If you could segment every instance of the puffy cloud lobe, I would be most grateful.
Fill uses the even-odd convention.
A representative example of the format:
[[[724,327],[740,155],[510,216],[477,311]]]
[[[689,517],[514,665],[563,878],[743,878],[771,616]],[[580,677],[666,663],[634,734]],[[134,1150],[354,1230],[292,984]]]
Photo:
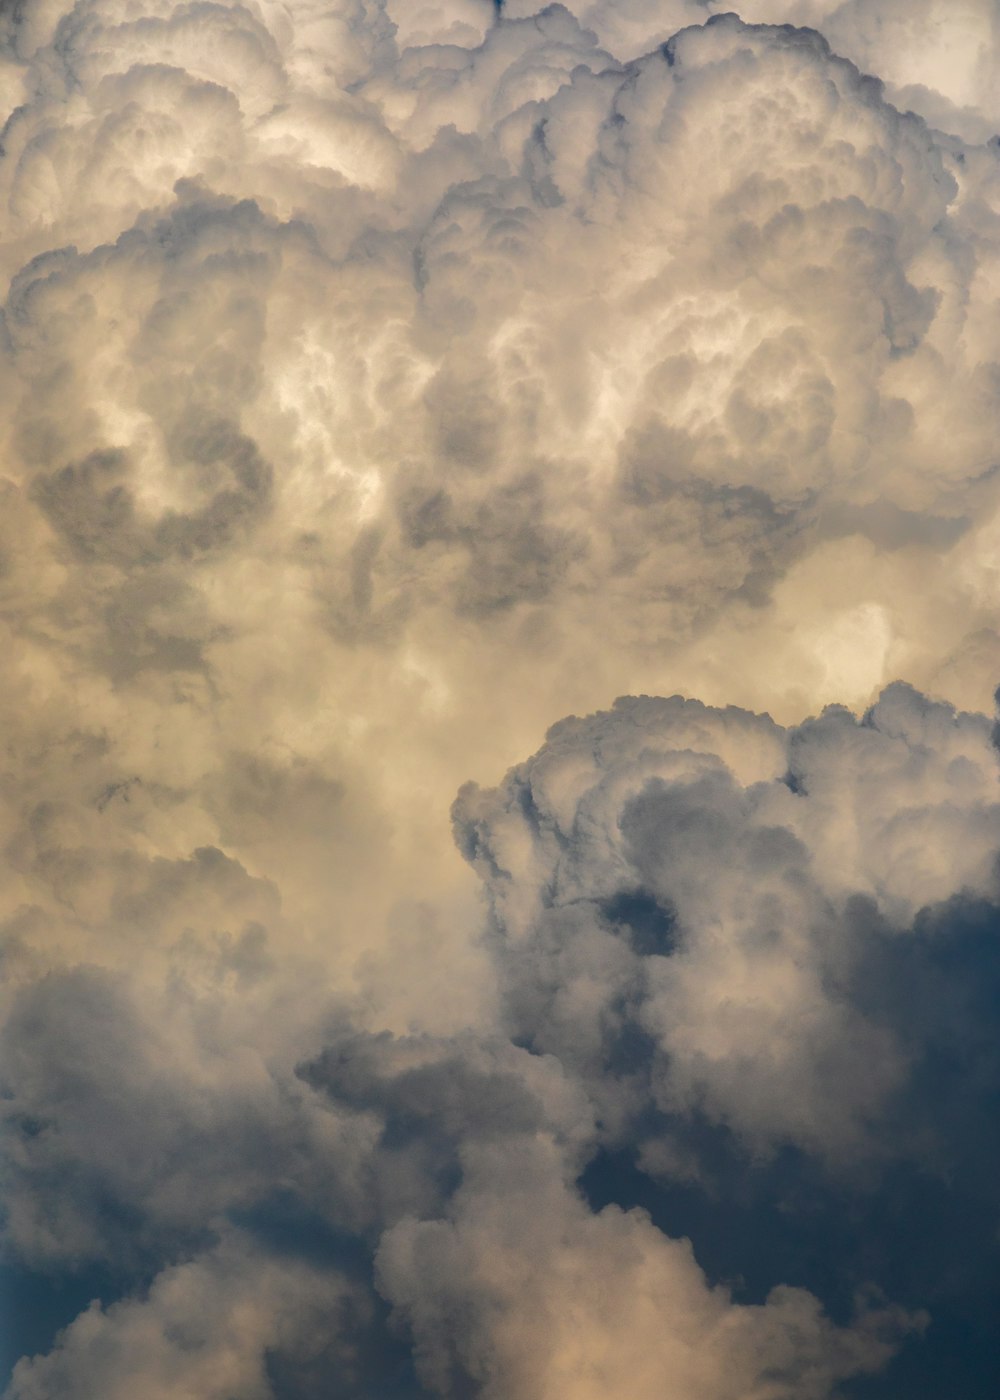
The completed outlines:
[[[319,1017],[331,1015],[328,998],[310,994],[304,974],[275,970],[260,929],[215,950],[176,959],[173,984],[159,993],[92,968],[61,970],[27,982],[14,997],[4,1027],[5,1208],[7,1241],[33,1267],[73,1269],[100,1261],[129,1282],[161,1267],[163,1262],[198,1249],[237,1211],[252,1209],[285,1183],[336,1226],[362,1230],[373,1220],[370,1156],[379,1132],[372,1113],[335,1110],[294,1075],[294,1065]]]
[[[19,1361],[8,1392],[12,1400],[38,1400],[55,1394],[79,1398],[100,1394],[114,1400],[135,1394],[137,1383],[152,1400],[184,1394],[218,1400],[237,1394],[249,1400],[271,1400],[275,1381],[300,1387],[295,1394],[315,1394],[315,1376],[339,1372],[343,1395],[359,1395],[356,1339],[367,1319],[368,1301],[350,1281],[300,1261],[271,1257],[234,1233],[208,1254],[165,1270],[154,1283],[146,1300],[123,1300],[104,1310],[95,1302],[65,1330],[51,1354]]]
[[[867,955],[865,909],[904,945],[918,912],[956,894],[995,898],[1000,810],[996,798],[996,755],[986,717],[960,714],[896,684],[860,721],[840,707],[787,732],[765,718],[675,698],[622,700],[613,712],[556,725],[545,747],[492,793],[466,788],[454,809],[458,839],[490,890],[496,956],[506,983],[506,1014],[515,1039],[565,1059],[592,1081],[611,1133],[636,1132],[636,1118],[650,1103],[667,1115],[700,1112],[731,1127],[758,1151],[788,1142],[843,1163],[893,1152],[900,1142],[883,1138],[886,1111],[922,1054],[920,1024],[902,1038],[871,994],[861,1006],[853,982]]]
[[[924,129],[899,117],[850,66],[832,58],[818,34],[749,30],[728,21],[679,35],[659,54],[636,61],[625,82],[606,89],[592,151],[580,164],[576,91],[557,95],[543,121],[536,168],[558,196],[612,231],[593,250],[597,267],[623,246],[630,253],[609,280],[620,341],[604,351],[629,370],[596,406],[624,436],[624,486],[647,505],[666,498],[688,476],[711,485],[758,487],[780,504],[793,503],[834,481],[836,492],[850,492],[859,468],[882,473],[879,421],[900,411],[871,388],[885,385],[891,353],[915,350],[925,338],[938,300],[934,287],[907,278],[916,254],[925,254],[957,188]],[[633,321],[641,296],[649,333],[637,342]]]
[[[724,1289],[709,1289],[686,1241],[666,1239],[641,1211],[624,1213],[613,1206],[593,1215],[566,1186],[559,1165],[534,1144],[503,1152],[477,1151],[447,1221],[403,1221],[385,1235],[377,1257],[380,1284],[412,1326],[420,1372],[434,1394],[494,1397],[628,1396],[739,1397],[827,1396],[840,1378],[882,1367],[912,1320],[892,1309],[868,1310],[852,1329],[832,1327],[808,1293],[777,1288],[762,1307],[734,1306]]]
[[[457,1037],[399,1036],[363,1030],[310,965],[287,958],[277,964],[261,928],[250,926],[240,939],[195,940],[174,951],[169,982],[157,992],[141,980],[84,967],[25,976],[8,994],[3,1040],[6,1236],[19,1255],[37,1267],[78,1267],[101,1262],[131,1281],[175,1255],[199,1250],[235,1216],[265,1226],[278,1197],[288,1192],[318,1228],[371,1239],[402,1214],[438,1214],[460,1179],[464,1154],[476,1145],[546,1135],[566,1157],[567,1167],[584,1162],[594,1127],[586,1097],[556,1062],[471,1031]]]
[[[988,1394],[995,1368],[990,1278],[996,1269],[993,1103],[999,1070],[995,1046],[997,825],[995,728],[985,715],[964,714],[895,684],[860,718],[837,706],[791,730],[740,709],[714,710],[694,701],[631,698],[606,713],[556,724],[543,748],[493,791],[465,788],[455,807],[456,835],[486,885],[506,1023],[515,1042],[558,1060],[586,1087],[597,1116],[596,1150],[579,1181],[608,1231],[621,1206],[652,1208],[654,1253],[688,1232],[717,1299],[734,1278],[736,1310],[751,1308],[781,1333],[775,1281],[789,1277],[819,1293],[843,1326],[851,1287],[875,1283],[912,1312],[882,1315],[882,1345],[899,1345],[898,1325],[930,1325],[923,1351],[911,1347],[871,1393],[900,1394],[920,1376],[960,1375],[967,1393]],[[440,1342],[451,1305],[426,1293],[425,1277],[489,1278],[500,1229],[487,1241],[477,1233],[494,1186],[474,1206],[463,1183],[447,1225],[395,1226],[381,1245],[432,1368],[450,1364]],[[559,1373],[555,1342],[525,1385],[544,1395],[587,1386],[583,1342]],[[689,1380],[694,1393],[755,1393],[736,1359],[721,1379]],[[826,1366],[860,1346],[857,1330],[837,1341],[822,1322],[813,1337]],[[680,1325],[651,1355],[651,1394],[665,1384],[657,1368],[686,1332]],[[486,1341],[465,1351],[463,1363],[490,1385]],[[510,1347],[513,1357],[532,1356],[529,1321],[546,1308],[537,1302]],[[802,1356],[790,1364],[792,1394],[813,1384]],[[617,1355],[600,1329],[593,1341],[602,1358]],[[571,1293],[564,1262],[552,1298]],[[819,1394],[834,1380],[820,1370]]]
[[[738,12],[749,23],[807,26],[823,32],[837,51],[886,83],[893,105],[918,112],[931,123],[975,141],[991,137],[997,119],[992,78],[997,60],[996,15],[990,0],[966,0],[954,5],[938,0],[790,0],[745,0]],[[681,28],[727,12],[722,0],[572,0],[567,7],[622,59],[631,59],[670,39]],[[534,10],[533,0],[506,0],[504,11],[511,16],[528,15]]]

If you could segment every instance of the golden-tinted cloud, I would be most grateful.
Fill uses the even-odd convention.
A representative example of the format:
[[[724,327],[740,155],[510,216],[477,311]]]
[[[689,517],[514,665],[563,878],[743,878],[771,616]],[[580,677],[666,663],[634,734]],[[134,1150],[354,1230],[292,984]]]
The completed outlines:
[[[659,1189],[739,1195],[702,1138],[757,1164],[791,1153],[871,1200],[875,1176],[931,1162],[983,1209],[971,1123],[988,1093],[967,961],[995,899],[996,765],[987,719],[998,663],[995,442],[1000,424],[995,21],[992,4],[749,0],[740,18],[702,0],[598,0],[539,8],[526,0],[24,1],[1,16],[0,607],[5,656],[0,773],[8,1242],[13,1269],[105,1270],[104,1299],[15,1374],[10,1400],[77,1395],[452,1395],[821,1396],[886,1363],[931,1303],[885,1269],[841,1277],[888,1294],[848,1308],[803,1267],[751,1298],[680,1239],[687,1226],[596,1203],[577,1182],[623,1151]],[[940,1088],[941,1027],[924,1003],[938,973],[964,1026],[968,1092]],[[760,1211],[788,1202],[765,1172]],[[952,1128],[926,1107],[949,1098]]]

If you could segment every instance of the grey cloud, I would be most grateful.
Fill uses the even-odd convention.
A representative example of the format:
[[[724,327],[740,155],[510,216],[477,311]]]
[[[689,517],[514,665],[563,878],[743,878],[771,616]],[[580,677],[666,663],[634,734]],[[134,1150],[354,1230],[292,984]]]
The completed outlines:
[[[860,722],[841,707],[786,733],[766,719],[680,701],[630,700],[608,714],[557,726],[544,749],[491,794],[467,789],[454,808],[458,839],[487,884],[511,1032],[524,1042],[569,1060],[592,1082],[611,1132],[634,1132],[634,1116],[652,1102],[666,1113],[699,1111],[731,1127],[759,1150],[789,1141],[841,1161],[894,1150],[879,1125],[912,1066],[913,1044],[859,1008],[848,988],[864,949],[852,921],[852,899],[868,899],[904,940],[917,912],[963,891],[993,899],[996,893],[996,758],[986,717],[962,715],[895,685]],[[615,1046],[626,1033],[645,1042],[646,1063],[615,1073]],[[736,776],[725,760],[735,752],[744,770]]]
[[[825,1315],[821,1281],[747,1301],[680,1241],[681,1225],[587,1204],[576,1179],[604,1154],[631,1150],[656,1189],[710,1187],[709,1139],[731,1136],[738,1164],[805,1160],[852,1183],[920,1161],[978,1181],[972,1129],[993,1073],[967,963],[988,941],[998,829],[987,707],[996,672],[997,434],[995,43],[992,6],[971,0],[952,30],[932,3],[747,0],[742,21],[703,3],[341,0],[331,5],[29,0],[2,15],[2,248],[0,622],[6,652],[0,802],[12,1247],[26,1266],[117,1259],[127,1296],[77,1320],[47,1358],[23,1363],[11,1393],[241,1394],[392,1393],[366,1351],[388,1305],[432,1389],[501,1396],[614,1394],[635,1355],[652,1358],[628,1394],[661,1393],[668,1370],[682,1395],[824,1395],[886,1361],[923,1301]],[[491,790],[463,790],[457,832],[491,900],[484,947],[473,881],[450,846],[446,811],[461,781],[494,782],[556,717],[674,688],[714,703],[640,698],[555,727],[541,752]],[[295,1246],[276,1262],[263,1240],[278,1200],[293,1202]],[[891,687],[863,720],[855,717],[894,674],[963,709]],[[963,1020],[958,1075],[941,1066],[949,1017]],[[301,1247],[308,1232],[330,1245],[322,1268]]]
[[[549,1141],[565,1155],[567,1170],[584,1156],[593,1125],[585,1099],[554,1060],[540,1059],[501,1041],[495,1045],[469,1034],[445,1042],[399,1037],[345,1036],[298,1070],[306,1082],[326,1093],[335,1104],[378,1117],[379,1129],[372,1169],[383,1229],[403,1217],[432,1218],[439,1216],[468,1171],[470,1160],[483,1145],[504,1154],[514,1142]]]
[[[228,1319],[258,1314],[277,1326],[294,1395],[348,1371],[325,1317],[344,1286],[333,1252],[314,1280],[300,1232],[337,1231],[376,1251],[376,1284],[412,1344],[421,1381],[435,1394],[545,1394],[552,1388],[658,1394],[668,1373],[682,1395],[831,1394],[840,1380],[882,1368],[922,1318],[918,1311],[869,1300],[846,1322],[832,1322],[810,1292],[781,1286],[755,1304],[706,1279],[689,1246],[635,1211],[590,1210],[573,1183],[597,1150],[637,1139],[646,1171],[688,1179],[682,1125],[703,1115],[734,1126],[758,1152],[788,1139],[832,1162],[912,1151],[934,1160],[909,1087],[954,1010],[927,1015],[926,930],[942,946],[959,935],[961,915],[947,912],[949,890],[991,896],[996,842],[991,725],[895,686],[861,722],[838,707],[791,732],[744,711],[645,698],[622,702],[614,713],[560,723],[543,750],[493,794],[465,791],[457,806],[458,833],[493,895],[492,941],[515,1045],[470,1031],[448,1039],[359,1031],[325,995],[303,1003],[309,968],[278,970],[261,929],[179,950],[172,988],[159,1003],[117,977],[81,969],[27,982],[9,1013],[4,1061],[12,1146],[7,1186],[15,1240],[29,1257],[155,1260],[151,1291],[82,1315],[46,1358],[20,1364],[11,1396],[65,1373],[112,1388],[137,1370],[154,1386],[180,1321],[159,1330],[160,1309],[210,1275],[220,1321],[211,1338],[184,1348],[185,1366],[231,1366]],[[284,1238],[286,1255],[215,1278],[231,1217],[256,1241]],[[932,828],[952,853],[914,889],[908,860],[915,831],[926,858]],[[305,1214],[278,1236],[269,1221],[278,1182]],[[899,1113],[892,1145],[867,1135]],[[134,783],[101,794],[106,811],[136,789]],[[673,996],[669,967],[683,964],[684,998]],[[982,1084],[971,1090],[965,1123],[975,1123]],[[974,850],[966,819],[975,810],[982,845]],[[284,1312],[265,1289],[277,1270]],[[624,1362],[640,1352],[649,1360],[636,1374]],[[214,1393],[197,1368],[187,1384]],[[942,912],[914,914],[921,895]],[[356,1308],[347,1326],[364,1334]]]
[[[293,1183],[324,1213],[359,1230],[371,1217],[366,1158],[372,1147],[372,1116],[327,1108],[292,1074],[296,1045],[281,1044],[288,1032],[276,1023],[272,1045],[254,1029],[257,1016],[283,1017],[296,1006],[303,1021],[314,1025],[317,1012],[302,982],[277,975],[261,929],[250,926],[239,939],[218,939],[214,957],[187,956],[156,1002],[122,979],[88,968],[50,973],[15,996],[4,1029],[5,1191],[8,1241],[34,1267],[70,1267],[102,1260],[127,1277],[139,1277],[203,1246],[234,1212],[247,1209],[273,1193],[277,1182]]]

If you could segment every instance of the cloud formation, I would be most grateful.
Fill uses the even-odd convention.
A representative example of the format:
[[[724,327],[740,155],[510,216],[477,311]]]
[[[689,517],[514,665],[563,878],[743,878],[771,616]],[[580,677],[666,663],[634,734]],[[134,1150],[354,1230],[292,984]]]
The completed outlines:
[[[912,1320],[891,1309],[865,1311],[850,1329],[832,1326],[806,1291],[775,1288],[763,1306],[735,1306],[723,1288],[709,1289],[686,1240],[668,1239],[640,1212],[609,1206],[595,1215],[567,1188],[537,1145],[507,1147],[500,1162],[473,1156],[448,1221],[403,1222],[387,1233],[378,1254],[379,1282],[412,1328],[419,1370],[431,1393],[506,1396],[656,1397],[668,1390],[679,1397],[826,1396],[840,1379],[881,1368]]]
[[[17,753],[9,784],[85,827],[102,801],[99,866],[112,859],[184,859],[209,846],[279,886],[291,922],[332,934],[349,964],[399,895],[461,885],[441,816],[462,780],[503,771],[557,714],[604,705],[623,690],[685,689],[793,717],[831,697],[862,704],[881,680],[900,671],[965,703],[985,704],[992,684],[992,381],[988,148],[963,149],[897,110],[813,31],[746,27],[730,17],[683,31],[662,51],[617,57],[563,8],[495,24],[488,7],[422,12],[414,44],[390,13],[347,10],[322,22],[300,7],[280,22],[238,7],[202,6],[123,17],[111,8],[25,9],[9,19],[8,76],[24,88],[4,135],[8,211],[5,408],[8,623],[20,666],[7,714]],[[44,780],[34,769],[67,746],[89,752]],[[79,831],[66,845],[94,852]]]
[[[929,1188],[937,1212],[994,1212],[988,1106],[996,1090],[996,754],[990,723],[895,685],[860,719],[839,706],[789,731],[764,716],[682,700],[628,699],[606,713],[556,725],[543,749],[492,792],[466,788],[455,807],[457,835],[489,893],[488,943],[499,995],[499,1026],[439,1037],[363,1029],[307,966],[274,965],[262,934],[176,950],[171,982],[154,998],[148,984],[83,967],[26,979],[8,1014],[3,1058],[8,1106],[8,1234],[21,1258],[56,1271],[100,1263],[118,1272],[122,1297],[75,1320],[47,1357],[19,1363],[9,1395],[29,1396],[72,1383],[84,1394],[137,1383],[232,1387],[230,1366],[278,1395],[318,1395],[335,1380],[353,1394],[376,1394],[387,1366],[405,1370],[403,1395],[629,1394],[827,1396],[851,1376],[880,1371],[943,1313],[974,1329],[996,1242],[987,1231],[934,1281],[937,1246],[911,1243],[904,1261],[874,1248],[868,1230],[891,1196],[906,1221]],[[781,1245],[793,1278],[745,1285],[738,1240],[724,1265],[682,1195],[746,1194],[763,1229],[775,1210],[804,1252]],[[802,1285],[817,1234],[838,1261],[837,1278]],[[622,1153],[646,1182],[660,1221],[631,1199]],[[186,1307],[195,1307],[202,1338],[172,1352]],[[196,1310],[204,1286],[221,1312],[212,1326]]]
[[[913,1146],[885,1132],[888,1107],[922,1059],[924,1028],[911,1021],[899,1036],[887,1004],[892,988],[872,984],[873,949],[885,947],[889,968],[897,945],[948,937],[948,900],[997,900],[997,757],[986,717],[956,713],[897,683],[860,720],[839,706],[787,732],[765,717],[684,700],[623,699],[613,712],[557,724],[542,751],[491,792],[465,789],[454,810],[458,840],[487,883],[507,1020],[513,1039],[574,1066],[593,1086],[610,1134],[630,1142],[653,1107],[667,1133],[642,1149],[671,1169],[670,1118],[695,1113],[731,1129],[757,1153],[788,1143],[841,1164]]]
[[[995,1210],[985,1106],[995,1092],[996,755],[988,713],[997,676],[998,195],[995,7],[986,0],[747,0],[738,16],[704,0],[340,0],[24,1],[1,14],[0,619],[8,661],[2,693],[4,1268],[52,1288],[100,1269],[102,1301],[78,1316],[53,1309],[46,1354],[20,1361],[7,1395],[349,1395],[770,1397],[896,1394],[911,1355],[946,1359],[968,1400],[984,1393]],[[963,1259],[923,1238],[907,1255],[886,1223],[890,1198],[907,1231],[931,1216],[976,1236]],[[963,1362],[941,1327],[974,1337]],[[735,1241],[720,1249],[706,1201]]]

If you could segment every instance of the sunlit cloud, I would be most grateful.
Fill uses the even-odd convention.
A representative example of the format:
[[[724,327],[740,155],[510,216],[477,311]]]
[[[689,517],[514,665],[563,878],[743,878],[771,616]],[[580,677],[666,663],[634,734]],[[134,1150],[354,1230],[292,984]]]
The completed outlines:
[[[5,1283],[11,1320],[7,1400],[186,1395],[207,1400],[307,1400],[315,1396],[767,1400],[929,1394],[992,1395],[996,1050],[997,761],[1000,289],[997,14],[990,0],[748,0],[738,15],[705,0],[336,0],[332,1],[26,0],[1,15],[0,621],[6,657],[0,770]]]

